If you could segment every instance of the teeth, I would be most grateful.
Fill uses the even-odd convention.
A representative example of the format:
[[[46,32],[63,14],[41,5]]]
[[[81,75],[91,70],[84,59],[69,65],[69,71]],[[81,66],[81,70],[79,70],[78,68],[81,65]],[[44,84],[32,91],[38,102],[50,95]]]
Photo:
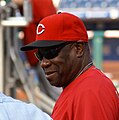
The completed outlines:
[[[53,71],[51,72],[47,72],[45,73],[47,76],[54,73]]]
[[[53,73],[55,72],[47,72],[44,74],[48,75]]]

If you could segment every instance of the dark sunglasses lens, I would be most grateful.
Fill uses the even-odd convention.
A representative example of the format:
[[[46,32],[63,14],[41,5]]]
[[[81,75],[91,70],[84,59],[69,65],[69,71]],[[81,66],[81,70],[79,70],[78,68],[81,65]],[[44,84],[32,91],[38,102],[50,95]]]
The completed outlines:
[[[68,44],[62,44],[62,45],[55,47],[50,48],[46,48],[38,49],[38,51],[37,55],[36,55],[39,60],[42,60],[44,56],[46,59],[52,59],[58,56],[58,54],[62,48],[66,45]]]
[[[54,49],[48,49],[50,50],[46,50],[44,51],[40,50],[40,52],[43,56],[44,57],[47,59],[51,59],[54,58],[58,55],[58,51]]]

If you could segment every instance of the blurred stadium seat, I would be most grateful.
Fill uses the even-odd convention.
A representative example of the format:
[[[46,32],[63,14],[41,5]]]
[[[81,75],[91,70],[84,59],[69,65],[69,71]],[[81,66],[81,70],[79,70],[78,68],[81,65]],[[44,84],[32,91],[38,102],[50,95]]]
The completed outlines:
[[[62,0],[61,5],[60,3],[60,8],[96,8],[94,7],[100,8],[115,7],[119,7],[119,1],[117,0]]]
[[[102,20],[102,18],[115,19],[119,18],[119,13],[118,9],[119,5],[119,0],[62,0],[60,1],[59,10],[66,11],[70,12],[78,16],[83,19],[101,18]]]

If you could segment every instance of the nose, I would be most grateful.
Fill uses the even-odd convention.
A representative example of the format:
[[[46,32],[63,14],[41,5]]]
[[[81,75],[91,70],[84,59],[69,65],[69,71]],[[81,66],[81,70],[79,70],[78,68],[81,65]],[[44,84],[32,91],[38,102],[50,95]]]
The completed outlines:
[[[50,60],[49,60],[45,58],[43,58],[40,64],[40,65],[42,68],[46,68],[50,66],[51,64]]]

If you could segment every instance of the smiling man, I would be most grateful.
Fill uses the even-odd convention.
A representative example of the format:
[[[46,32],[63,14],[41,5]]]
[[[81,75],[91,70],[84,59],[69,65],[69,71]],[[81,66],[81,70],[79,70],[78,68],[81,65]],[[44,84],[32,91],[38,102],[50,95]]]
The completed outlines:
[[[109,78],[108,78],[98,69],[93,65],[88,44],[88,37],[86,29],[82,21],[77,17],[69,13],[64,12],[58,14],[52,15],[41,20],[37,28],[36,41],[29,44],[21,48],[21,50],[26,51],[36,49],[38,50],[35,54],[38,59],[39,59],[41,67],[43,68],[46,75],[47,80],[49,81],[51,85],[58,87],[62,87],[63,90],[56,103],[53,111],[52,116],[53,120],[119,120],[119,98],[118,93],[116,89]]]

